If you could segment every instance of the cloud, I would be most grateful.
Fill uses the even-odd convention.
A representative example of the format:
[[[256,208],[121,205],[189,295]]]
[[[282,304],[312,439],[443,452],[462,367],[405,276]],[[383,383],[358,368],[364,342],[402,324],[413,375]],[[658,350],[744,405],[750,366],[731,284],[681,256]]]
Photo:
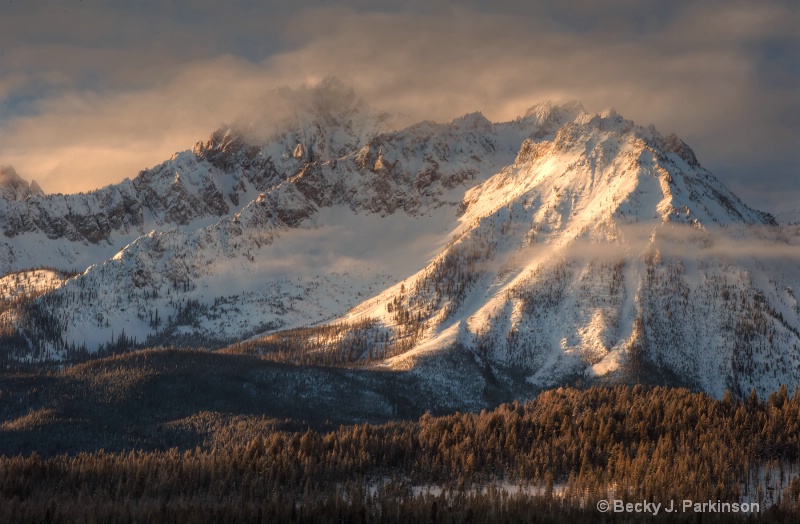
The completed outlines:
[[[71,192],[88,190],[135,175],[141,169],[161,162],[175,152],[192,146],[196,141],[204,138],[225,121],[229,121],[263,96],[264,74],[247,62],[231,56],[187,64],[161,84],[152,88],[101,92],[87,90],[67,92],[40,102],[38,114],[16,118],[0,132],[0,157],[27,177],[37,179],[48,192]],[[219,81],[226,78],[236,79],[231,82]]]
[[[772,263],[783,264],[782,272],[790,268],[793,273],[800,275],[800,270],[795,263],[800,257],[800,238],[787,229],[771,226],[745,226],[708,224],[702,231],[690,225],[675,223],[656,223],[623,224],[614,231],[616,243],[608,243],[608,237],[600,235],[600,239],[589,237],[581,238],[556,247],[548,246],[565,258],[584,260],[618,261],[634,256],[651,256],[657,252],[663,257],[696,261],[715,260],[747,267],[756,261],[760,264]],[[542,244],[534,244],[528,249],[527,254],[541,252]]]
[[[754,206],[778,206],[788,194],[800,198],[794,150],[800,128],[797,87],[800,71],[787,50],[797,46],[798,11],[787,2],[674,3],[645,6],[622,0],[615,2],[547,2],[521,7],[518,2],[460,4],[408,3],[406,8],[363,1],[350,8],[311,2],[290,9],[279,3],[238,4],[227,12],[213,2],[189,9],[178,1],[174,9],[158,8],[149,15],[124,14],[133,20],[121,34],[93,29],[86,36],[49,20],[33,44],[12,46],[0,59],[3,69],[18,74],[16,85],[0,73],[0,95],[12,96],[21,79],[39,75],[42,95],[30,113],[9,119],[0,126],[0,162],[13,164],[23,176],[38,178],[47,191],[87,189],[132,175],[203,138],[219,124],[248,113],[275,86],[312,83],[332,74],[349,83],[375,108],[409,115],[409,119],[447,120],[478,109],[495,121],[512,119],[540,100],[581,100],[587,109],[598,111],[610,106],[640,124],[654,123],[663,133],[675,131],[696,150],[701,162]],[[119,14],[89,11],[90,21],[112,28],[120,26]],[[771,189],[764,186],[764,171],[772,172]]]

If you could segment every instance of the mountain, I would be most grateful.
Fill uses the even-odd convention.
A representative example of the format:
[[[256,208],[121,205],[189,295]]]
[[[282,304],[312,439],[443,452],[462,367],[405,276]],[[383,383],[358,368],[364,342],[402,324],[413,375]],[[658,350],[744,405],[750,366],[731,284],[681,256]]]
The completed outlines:
[[[142,171],[134,178],[89,193],[44,195],[34,182],[29,186],[9,167],[0,171],[0,219],[3,235],[0,239],[0,274],[41,264],[62,268],[81,268],[104,261],[135,239],[153,230],[161,231],[176,228],[189,232],[216,222],[222,217],[231,216],[263,192],[296,173],[313,157],[324,159],[336,158],[344,151],[358,148],[386,124],[388,116],[372,110],[339,82],[329,81],[314,90],[281,93],[283,103],[293,109],[281,119],[281,127],[264,142],[254,143],[252,137],[264,131],[259,129],[225,126],[189,151],[179,153],[155,168]]]
[[[409,273],[409,268],[420,267],[448,234],[456,209],[469,185],[485,178],[512,161],[524,138],[553,124],[559,118],[557,109],[544,121],[533,115],[512,123],[494,125],[477,113],[444,124],[425,122],[397,132],[381,133],[361,141],[352,130],[370,128],[371,112],[360,105],[335,119],[325,112],[309,129],[282,131],[262,145],[251,145],[249,130],[226,129],[214,133],[209,140],[120,186],[139,188],[132,209],[147,209],[141,222],[161,227],[118,248],[109,241],[99,243],[102,249],[119,249],[110,259],[92,266],[79,278],[41,300],[77,305],[68,309],[48,308],[42,323],[56,322],[67,327],[42,339],[43,327],[28,325],[24,338],[33,341],[35,359],[58,357],[65,347],[86,345],[90,352],[122,335],[153,343],[187,343],[216,347],[267,330],[305,325],[333,317]],[[211,189],[198,199],[197,187],[229,187],[225,206]],[[327,151],[343,149],[335,144],[350,144],[351,153],[332,159]],[[238,199],[243,206],[220,219],[215,216]],[[97,199],[98,193],[118,191],[118,185],[77,197]],[[23,252],[30,239],[13,237],[22,245],[12,252]],[[300,230],[272,245],[287,229]],[[212,208],[208,203],[219,202],[214,212],[197,213]],[[87,249],[85,240],[73,249]],[[377,223],[372,215],[386,218]],[[208,226],[201,223],[211,215]],[[280,159],[279,171],[273,159]]]
[[[798,209],[784,211],[775,215],[776,220],[783,226],[783,230],[786,236],[790,238],[790,242],[795,243],[800,242],[800,208]]]
[[[775,217],[778,222],[785,225],[800,225],[800,208],[796,209],[788,210],[776,214]]]
[[[43,193],[38,184],[34,180],[30,183],[21,178],[11,166],[0,166],[0,197],[6,201],[20,201],[32,196],[42,195]]]
[[[315,89],[287,95],[296,102],[277,124],[223,127],[206,141],[133,179],[84,195],[32,195],[2,203],[6,272],[45,264],[65,269],[86,261],[92,264],[78,276],[55,278],[25,301],[6,302],[3,325],[6,359],[28,361],[75,359],[147,345],[222,347],[283,362],[364,367],[380,372],[402,372],[414,376],[421,396],[467,387],[486,396],[526,396],[533,390],[565,383],[648,381],[682,384],[720,396],[728,389],[741,396],[800,382],[800,309],[794,292],[800,285],[798,238],[780,227],[772,216],[749,208],[699,164],[690,147],[677,137],[634,125],[612,111],[589,114],[578,104],[539,104],[514,121],[494,124],[477,112],[443,124],[425,122],[389,132],[389,116],[374,111],[338,82],[330,81]]]

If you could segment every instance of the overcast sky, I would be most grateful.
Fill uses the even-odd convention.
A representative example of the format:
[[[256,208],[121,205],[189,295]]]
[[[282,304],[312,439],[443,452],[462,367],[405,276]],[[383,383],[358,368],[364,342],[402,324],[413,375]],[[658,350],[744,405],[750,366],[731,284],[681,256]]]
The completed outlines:
[[[392,1],[326,2],[93,1],[4,1],[0,7],[0,165],[11,164],[23,178],[36,179],[47,193],[88,190],[132,176],[205,138],[223,122],[230,122],[252,111],[275,86],[310,84],[332,74],[351,84],[374,108],[443,122],[478,109],[494,122],[512,119],[536,102],[579,100],[589,112],[614,107],[621,115],[643,125],[653,124],[663,133],[675,132],[694,149],[701,163],[752,206],[774,212],[800,206],[800,4],[795,0],[713,0],[700,2],[621,0],[606,1],[478,2]]]

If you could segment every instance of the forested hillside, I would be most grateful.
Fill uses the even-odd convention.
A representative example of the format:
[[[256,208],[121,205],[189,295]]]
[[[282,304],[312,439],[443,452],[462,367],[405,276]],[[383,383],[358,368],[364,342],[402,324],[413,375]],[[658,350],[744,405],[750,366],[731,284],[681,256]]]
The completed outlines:
[[[239,520],[261,522],[407,522],[487,522],[603,520],[595,505],[601,499],[663,502],[689,500],[758,504],[759,511],[745,515],[685,512],[659,517],[688,522],[728,522],[739,517],[769,522],[793,522],[800,510],[800,394],[783,389],[762,401],[753,394],[744,403],[727,396],[722,401],[680,389],[635,387],[550,390],[524,404],[514,403],[478,413],[422,417],[415,421],[349,425],[329,430],[282,430],[255,414],[227,420],[214,413],[198,413],[194,423],[208,435],[202,446],[189,439],[174,448],[157,451],[94,452],[46,457],[37,454],[0,458],[0,517],[5,521],[140,519],[191,522]],[[37,420],[2,423],[3,436]],[[652,515],[617,515],[625,521],[651,521]]]

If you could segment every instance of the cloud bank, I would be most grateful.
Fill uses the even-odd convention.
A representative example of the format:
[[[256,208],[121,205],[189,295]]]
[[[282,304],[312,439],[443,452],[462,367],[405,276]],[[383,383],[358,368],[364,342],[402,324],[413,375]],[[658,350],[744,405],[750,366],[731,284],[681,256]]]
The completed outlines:
[[[91,2],[51,4],[50,9],[17,7],[2,15],[0,66],[0,163],[14,165],[21,175],[38,180],[46,192],[87,190],[129,177],[204,138],[220,124],[247,117],[264,104],[264,96],[277,86],[314,83],[331,74],[340,77],[376,108],[405,115],[408,121],[426,119],[445,121],[478,109],[493,121],[510,120],[538,101],[578,99],[592,112],[611,107],[639,124],[654,123],[662,133],[675,132],[694,148],[701,162],[753,206],[778,210],[800,201],[800,167],[794,150],[800,136],[800,47],[798,7],[789,1],[650,4],[623,0],[611,2],[545,2],[520,8],[519,2],[445,4],[408,2],[397,8],[367,1],[331,6],[323,2],[218,5],[214,3],[153,3],[151,10],[112,10]]]

